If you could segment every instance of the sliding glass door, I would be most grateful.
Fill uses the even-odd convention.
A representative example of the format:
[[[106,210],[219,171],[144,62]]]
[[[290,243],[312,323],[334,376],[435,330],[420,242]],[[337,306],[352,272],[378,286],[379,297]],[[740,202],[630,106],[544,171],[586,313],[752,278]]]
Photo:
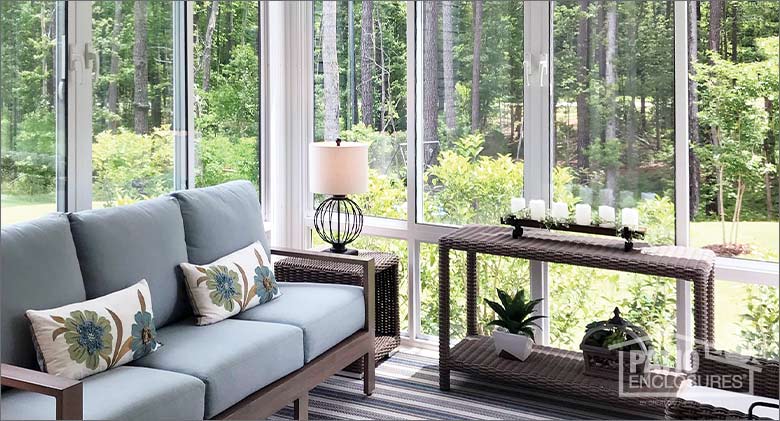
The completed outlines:
[[[66,37],[64,15],[65,2],[40,1],[0,2],[0,145],[0,170],[2,198],[2,225],[28,220],[58,210],[65,210],[65,157],[66,151],[65,122],[66,79],[64,62]]]

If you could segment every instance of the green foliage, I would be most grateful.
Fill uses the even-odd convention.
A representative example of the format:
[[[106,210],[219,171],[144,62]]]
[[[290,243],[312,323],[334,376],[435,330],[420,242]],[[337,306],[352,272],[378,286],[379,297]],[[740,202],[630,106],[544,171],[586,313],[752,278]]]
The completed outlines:
[[[253,137],[230,138],[220,135],[208,136],[204,135],[196,145],[196,155],[198,159],[196,163],[196,186],[210,186],[233,180],[250,180],[257,186],[258,178],[257,138]]]
[[[516,334],[522,334],[534,340],[534,327],[541,328],[534,322],[547,316],[531,316],[535,311],[535,307],[544,299],[526,300],[525,294],[525,290],[519,289],[513,297],[500,289],[496,289],[497,294],[501,302],[500,304],[485,298],[484,300],[496,314],[499,318],[488,322],[488,326],[497,326],[506,329],[509,333]]]
[[[200,103],[201,108],[197,122],[199,130],[205,134],[223,134],[240,137],[258,136],[258,89],[257,85],[258,75],[257,53],[253,45],[243,44],[233,48],[230,61],[223,66],[220,72],[212,74],[211,88],[207,93],[199,89]]]
[[[743,339],[743,344],[737,348],[739,352],[749,351],[750,353],[777,360],[780,356],[780,308],[778,304],[778,288],[767,286],[750,286],[747,299],[747,313],[742,314],[739,334]]]
[[[96,135],[92,150],[92,156],[94,176],[93,185],[94,200],[105,201],[108,206],[115,205],[119,199],[141,200],[158,196],[173,190],[173,135],[171,131],[158,129],[147,135],[140,135],[121,129],[117,133],[105,132]]]
[[[440,152],[437,164],[429,167],[425,174],[426,193],[424,201],[426,221],[456,224],[479,223],[496,223],[506,211],[511,198],[520,194],[523,184],[523,163],[512,160],[508,155],[500,155],[496,157],[479,156],[484,140],[481,135],[467,135],[455,141],[455,149]]]

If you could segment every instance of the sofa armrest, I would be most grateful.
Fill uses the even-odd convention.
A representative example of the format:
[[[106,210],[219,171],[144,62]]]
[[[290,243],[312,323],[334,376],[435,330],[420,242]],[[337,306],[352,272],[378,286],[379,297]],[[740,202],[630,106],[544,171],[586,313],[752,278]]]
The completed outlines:
[[[271,247],[271,255],[276,255],[289,257],[293,257],[358,265],[362,267],[363,271],[363,277],[362,284],[364,293],[365,311],[365,325],[367,329],[373,337],[375,330],[375,261],[373,257],[339,254],[325,252],[293,249],[277,247]]]
[[[2,386],[38,393],[54,397],[56,401],[56,420],[78,420],[83,419],[83,382],[3,363],[0,367],[0,377]]]

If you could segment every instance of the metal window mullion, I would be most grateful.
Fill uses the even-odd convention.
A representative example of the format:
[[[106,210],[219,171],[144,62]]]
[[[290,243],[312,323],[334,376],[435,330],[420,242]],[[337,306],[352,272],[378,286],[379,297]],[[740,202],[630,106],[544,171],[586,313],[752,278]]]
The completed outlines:
[[[551,171],[553,156],[552,151],[553,145],[551,104],[552,68],[551,62],[552,52],[551,44],[552,34],[552,2],[524,1],[524,40],[523,51],[525,60],[531,67],[529,80],[525,81],[523,101],[525,113],[524,136],[525,141],[524,160],[524,196],[528,199],[542,199],[549,206],[552,196],[552,180]],[[550,314],[547,264],[539,261],[529,261],[531,296],[535,299],[544,298],[540,306],[539,314],[546,316]],[[550,318],[541,319],[541,344],[549,344]],[[540,64],[546,55],[548,73],[546,78],[542,72]]]
[[[408,270],[407,291],[408,318],[407,333],[410,338],[417,339],[418,334],[421,330],[421,301],[420,244],[415,235],[416,222],[418,218],[418,209],[422,209],[422,197],[421,193],[422,187],[418,182],[418,176],[422,170],[422,164],[417,162],[417,156],[425,156],[418,153],[417,140],[417,123],[422,116],[417,110],[417,94],[422,86],[417,80],[418,62],[422,63],[418,55],[422,49],[418,47],[417,33],[418,25],[417,2],[410,1],[406,3],[407,9],[407,115],[412,117],[407,119],[407,245]]]
[[[270,157],[269,133],[268,120],[269,115],[268,108],[268,19],[267,1],[258,1],[258,12],[260,15],[260,23],[258,29],[260,35],[259,40],[259,48],[260,52],[259,56],[260,76],[259,80],[260,88],[260,96],[259,100],[260,106],[259,118],[260,136],[258,148],[259,151],[260,197],[264,218],[269,221],[271,216],[270,183],[270,171],[269,167]]]
[[[675,158],[675,236],[677,245],[685,246],[689,245],[689,151],[688,114],[688,69],[687,2],[674,2],[674,77],[675,95],[674,99],[675,119]],[[676,280],[676,322],[677,338],[676,345],[677,357],[676,362],[677,368],[684,369],[690,368],[690,359],[686,357],[693,346],[690,340],[692,333],[691,300],[691,287],[690,282],[683,280]]]
[[[185,2],[172,2],[173,30],[173,93],[174,161],[174,189],[195,188],[194,162],[194,78],[194,59],[192,41],[194,20],[192,4]]]
[[[90,209],[92,205],[92,164],[91,160],[92,146],[92,77],[85,67],[85,54],[87,45],[92,43],[92,2],[67,2],[67,54],[66,58],[67,72],[67,155],[66,159],[67,175],[67,203],[65,211],[76,211]]]
[[[55,20],[56,33],[55,62],[56,81],[55,92],[55,133],[56,151],[55,155],[56,169],[56,208],[58,212],[64,212],[68,210],[69,199],[68,181],[68,134],[67,130],[69,126],[68,121],[68,85],[69,78],[67,77],[68,67],[67,62],[68,58],[67,43],[69,36],[67,23],[68,19],[68,4],[64,1],[58,1],[56,5]]]

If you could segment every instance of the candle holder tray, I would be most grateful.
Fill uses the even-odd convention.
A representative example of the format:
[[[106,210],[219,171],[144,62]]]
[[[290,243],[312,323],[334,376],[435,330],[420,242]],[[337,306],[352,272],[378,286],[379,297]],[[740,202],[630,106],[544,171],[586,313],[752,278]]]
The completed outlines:
[[[620,237],[625,240],[624,251],[632,251],[634,246],[633,239],[641,240],[645,238],[646,228],[640,227],[633,229],[627,226],[619,227],[615,226],[587,225],[583,225],[572,223],[567,220],[558,221],[548,218],[544,221],[540,221],[517,216],[513,214],[508,214],[500,219],[501,224],[508,225],[513,227],[512,237],[516,239],[522,237],[523,233],[523,228],[534,228],[599,235],[603,236]]]

